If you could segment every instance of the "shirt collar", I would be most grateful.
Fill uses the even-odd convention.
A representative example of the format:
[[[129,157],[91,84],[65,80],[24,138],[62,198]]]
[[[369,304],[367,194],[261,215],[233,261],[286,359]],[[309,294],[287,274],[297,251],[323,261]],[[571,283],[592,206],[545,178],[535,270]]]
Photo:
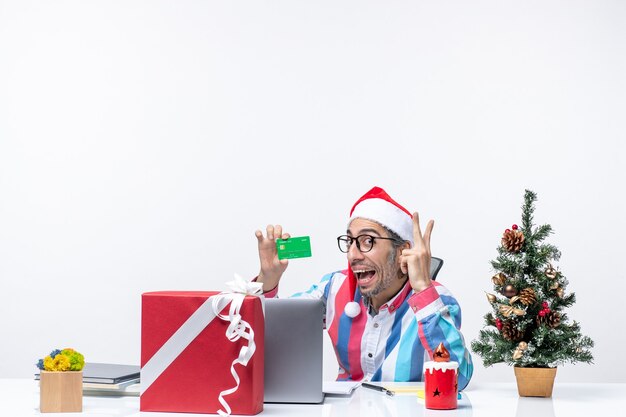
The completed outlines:
[[[411,292],[412,290],[409,279],[407,279],[405,284],[401,290],[395,295],[386,303],[379,308],[379,312],[386,310],[391,314],[395,312],[402,304]],[[373,311],[370,303],[370,299],[366,297],[363,298],[364,305],[368,308],[368,311],[371,315]]]

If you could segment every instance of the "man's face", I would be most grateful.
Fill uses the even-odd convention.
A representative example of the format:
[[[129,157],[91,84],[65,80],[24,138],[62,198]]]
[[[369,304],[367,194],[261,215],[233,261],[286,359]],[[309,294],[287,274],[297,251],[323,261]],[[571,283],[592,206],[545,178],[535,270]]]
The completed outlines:
[[[371,251],[363,253],[357,247],[356,242],[353,242],[347,254],[350,266],[355,275],[361,294],[366,297],[374,297],[384,292],[391,287],[395,287],[394,283],[398,281],[400,266],[391,241],[383,239],[376,239]],[[364,234],[376,237],[389,237],[384,228],[380,225],[372,221],[360,218],[356,218],[351,223],[348,229],[347,234],[351,237],[356,237]]]

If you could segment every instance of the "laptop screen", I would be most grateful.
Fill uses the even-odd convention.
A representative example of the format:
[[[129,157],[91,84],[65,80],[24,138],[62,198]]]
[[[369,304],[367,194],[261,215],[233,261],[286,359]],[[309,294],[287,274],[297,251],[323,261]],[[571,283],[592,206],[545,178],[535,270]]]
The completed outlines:
[[[323,329],[324,305],[323,300],[290,298],[292,299],[265,299],[265,402],[288,403],[319,403],[323,401],[322,381],[323,377]]]

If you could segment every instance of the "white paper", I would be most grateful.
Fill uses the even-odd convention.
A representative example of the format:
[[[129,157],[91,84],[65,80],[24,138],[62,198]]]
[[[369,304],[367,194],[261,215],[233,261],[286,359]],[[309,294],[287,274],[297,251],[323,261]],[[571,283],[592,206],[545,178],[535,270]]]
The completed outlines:
[[[323,381],[323,390],[324,394],[332,394],[347,395],[352,393],[360,384],[359,382],[351,381]]]

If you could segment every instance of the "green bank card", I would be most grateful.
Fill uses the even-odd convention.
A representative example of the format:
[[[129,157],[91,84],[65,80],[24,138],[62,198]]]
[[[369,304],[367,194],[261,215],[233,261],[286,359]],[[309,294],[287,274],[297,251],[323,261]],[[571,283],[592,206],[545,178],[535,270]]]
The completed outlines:
[[[277,239],[276,243],[279,260],[286,259],[300,258],[307,257],[311,257],[310,236],[303,236],[301,237],[292,237],[288,239]]]

